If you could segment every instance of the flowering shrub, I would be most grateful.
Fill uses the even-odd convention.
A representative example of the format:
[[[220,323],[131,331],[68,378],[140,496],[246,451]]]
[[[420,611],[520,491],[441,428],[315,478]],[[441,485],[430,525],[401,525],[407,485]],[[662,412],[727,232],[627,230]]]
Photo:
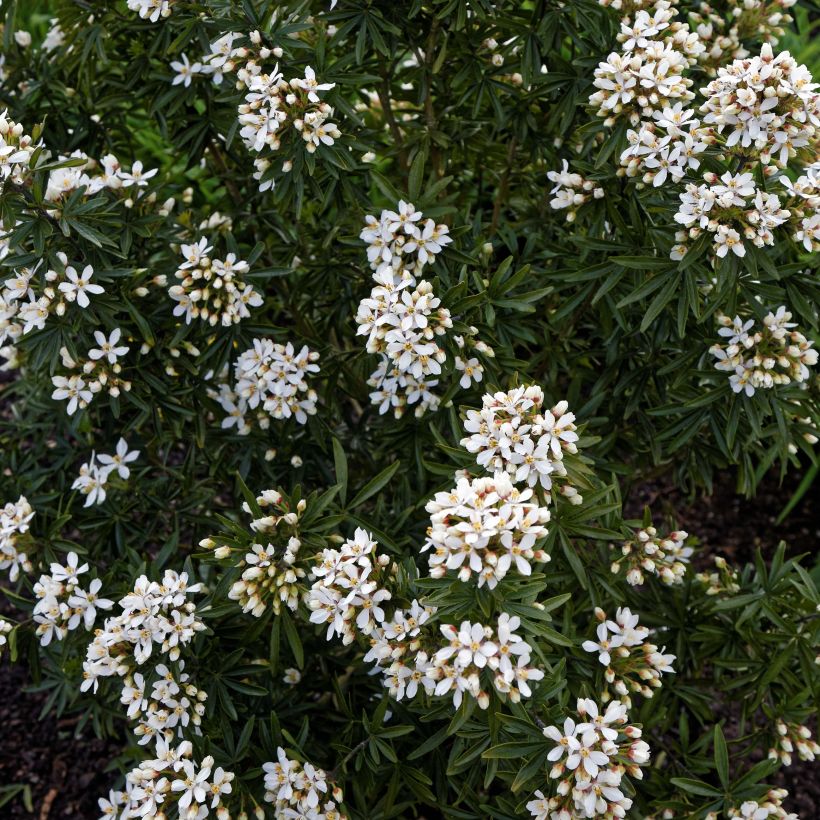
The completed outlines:
[[[622,502],[641,480],[662,476],[697,494],[728,467],[749,496],[770,467],[795,474],[814,464],[820,411],[816,352],[820,218],[820,70],[789,51],[812,6],[793,0],[691,1],[282,0],[111,0],[97,4],[43,0],[4,4],[0,73],[0,563],[2,660],[26,665],[56,714],[82,716],[79,727],[121,741],[100,817],[228,818],[666,818],[793,817],[775,772],[814,756],[820,595],[811,563],[774,544],[745,566],[710,555],[660,507],[635,520]]]

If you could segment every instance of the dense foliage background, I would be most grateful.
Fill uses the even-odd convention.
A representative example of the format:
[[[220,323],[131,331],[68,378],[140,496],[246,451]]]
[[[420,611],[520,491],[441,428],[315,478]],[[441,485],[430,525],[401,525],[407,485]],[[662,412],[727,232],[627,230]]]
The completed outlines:
[[[670,258],[683,184],[644,185],[618,169],[633,121],[604,122],[589,105],[597,65],[618,49],[621,19],[651,5],[642,3],[456,0],[298,0],[116,1],[4,0],[0,105],[37,147],[24,173],[2,173],[0,283],[31,271],[22,289],[51,300],[43,321],[8,339],[0,396],[1,502],[26,498],[35,515],[16,539],[33,566],[2,577],[13,628],[2,650],[50,692],[49,712],[82,716],[77,727],[122,739],[121,774],[153,755],[129,727],[118,677],[81,692],[89,633],[82,625],[44,647],[33,616],[38,575],[73,552],[101,582],[101,597],[120,602],[141,574],[159,582],[166,570],[184,571],[203,588],[190,597],[205,628],[193,635],[181,658],[204,702],[200,734],[185,731],[197,761],[208,755],[237,778],[221,803],[235,816],[257,809],[285,817],[266,803],[263,767],[284,746],[291,758],[321,766],[342,789],[348,817],[524,818],[536,789],[552,795],[544,726],[562,725],[580,697],[601,701],[606,666],[582,647],[599,626],[596,611],[629,607],[676,660],[653,697],[633,693],[628,721],[641,726],[653,758],[625,790],[634,801],[628,817],[723,817],[766,794],[781,722],[795,732],[818,708],[816,559],[776,557],[701,578],[686,560],[671,586],[647,569],[643,585],[610,566],[654,519],[623,520],[622,500],[635,485],[664,475],[692,494],[710,488],[717,470],[735,470],[738,492],[751,495],[768,471],[815,476],[814,436],[820,417],[817,374],[753,393],[735,392],[709,349],[724,340],[716,314],[762,319],[783,304],[808,340],[818,332],[817,254],[784,228],[772,243],[717,257],[698,239],[683,258]],[[248,529],[264,490],[284,493],[283,515],[307,501],[297,526],[303,563],[363,528],[378,542],[393,606],[437,605],[434,624],[495,623],[501,612],[517,615],[542,677],[520,704],[492,689],[487,710],[469,697],[455,710],[451,696],[393,699],[363,659],[369,639],[328,640],[306,606],[245,612],[230,593],[265,526]],[[542,549],[551,559],[525,578],[514,570],[493,589],[430,574],[424,553],[430,498],[452,487],[457,470],[484,473],[461,443],[467,410],[481,408],[484,392],[540,386],[546,410],[566,400],[578,427],[577,453],[566,451],[567,480],[537,487],[534,501],[552,512]],[[439,338],[444,357],[431,399],[384,405],[369,380],[380,359],[357,329],[359,305],[374,285],[363,229],[367,215],[399,209],[411,203],[453,240],[412,271],[429,282],[453,322]],[[725,65],[773,40],[818,76],[817,3],[742,3],[715,2],[715,19],[744,20],[735,49],[689,68],[697,92]],[[304,370],[304,419],[248,411],[229,426],[236,361],[262,339],[284,346],[276,356],[318,352],[318,372]],[[214,260],[237,259],[249,315],[210,322],[175,311],[186,252],[204,238]],[[284,75],[282,144],[248,148],[241,133],[249,60]],[[100,355],[101,387],[74,410],[53,392],[104,342],[127,347],[116,366]],[[121,438],[139,455],[92,497],[81,468],[99,454],[115,454]],[[570,219],[549,203],[563,161],[590,183]],[[711,146],[698,173],[751,170],[762,189],[768,178],[762,163]],[[307,125],[324,104],[338,132],[306,143]],[[85,308],[69,286],[88,266],[99,287]],[[798,151],[792,178],[818,162],[816,136]],[[695,31],[702,4],[681,0],[672,10]],[[269,538],[279,552],[289,543],[280,528]],[[660,538],[676,527],[655,514]],[[316,93],[291,81],[314,76]],[[213,44],[230,32],[226,57]],[[795,21],[770,22],[786,9]]]

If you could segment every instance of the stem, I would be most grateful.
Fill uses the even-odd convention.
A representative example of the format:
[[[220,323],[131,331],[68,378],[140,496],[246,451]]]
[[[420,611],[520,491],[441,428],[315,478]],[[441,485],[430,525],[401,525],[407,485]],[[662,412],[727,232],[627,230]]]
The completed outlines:
[[[369,743],[371,737],[367,737],[354,747],[333,770],[328,773],[328,780],[332,781],[336,779],[337,772],[342,769],[351,759]]]
[[[386,66],[382,63],[381,70],[382,78],[382,82],[377,92],[384,114],[385,120],[388,126],[394,142],[398,151],[399,163],[404,171],[407,167],[407,157],[404,148],[404,143],[401,131],[393,113],[390,91],[390,72]]]
[[[509,188],[509,179],[517,143],[516,137],[512,137],[509,144],[508,149],[505,168],[501,178],[497,194],[495,199],[491,224],[491,234],[495,234],[497,230],[503,204],[506,199]]]
[[[240,207],[243,203],[243,198],[241,193],[235,183],[232,179],[224,157],[216,141],[212,139],[209,146],[209,150],[216,166],[220,177],[235,204]]]

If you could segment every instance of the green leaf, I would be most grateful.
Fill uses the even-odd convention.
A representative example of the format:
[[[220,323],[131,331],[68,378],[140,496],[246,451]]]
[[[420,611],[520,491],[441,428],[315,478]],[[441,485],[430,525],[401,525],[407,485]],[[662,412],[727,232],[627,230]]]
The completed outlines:
[[[714,759],[719,778],[725,790],[729,785],[729,758],[727,746],[723,732],[719,724],[716,724],[714,728]]]
[[[398,470],[401,464],[401,461],[396,461],[383,470],[360,490],[349,504],[347,509],[354,509],[362,504],[371,497],[377,493],[388,483]]]

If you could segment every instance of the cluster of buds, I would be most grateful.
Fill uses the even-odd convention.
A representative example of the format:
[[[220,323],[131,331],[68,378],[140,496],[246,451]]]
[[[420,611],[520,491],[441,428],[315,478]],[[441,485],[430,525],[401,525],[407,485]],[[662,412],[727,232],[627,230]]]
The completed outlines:
[[[37,601],[32,612],[41,646],[48,646],[53,640],[60,641],[71,631],[83,624],[89,632],[93,627],[98,611],[110,609],[115,604],[111,601],[98,596],[102,583],[99,579],[93,579],[85,590],[80,585],[79,576],[89,571],[88,563],[80,565],[77,553],[69,552],[65,566],[54,561],[50,564],[50,574],[42,574],[33,588]]]
[[[478,587],[486,585],[493,590],[512,568],[524,575],[531,575],[533,563],[544,563],[550,560],[549,555],[535,547],[536,542],[546,537],[550,511],[533,500],[533,489],[517,490],[506,473],[499,473],[491,478],[460,478],[453,490],[437,493],[427,504],[425,509],[431,515],[431,525],[427,531],[427,539],[422,551],[433,550],[429,557],[430,576],[441,579],[450,570],[457,571],[459,580],[466,582],[476,575]]]
[[[229,820],[230,814],[221,802],[224,796],[231,794],[234,773],[215,766],[213,757],[207,756],[199,762],[193,759],[193,748],[191,742],[186,740],[175,746],[160,739],[154,750],[155,757],[142,762],[125,776],[125,791],[111,791],[107,797],[98,800],[102,820],[113,817],[126,818],[148,817],[163,820],[167,817],[177,817],[181,820],[196,820],[214,816],[219,820]]]
[[[808,69],[794,60],[788,52],[782,52],[775,57],[770,44],[763,44],[760,56],[737,60],[727,67],[718,69],[717,77],[701,92],[707,99],[701,107],[704,123],[715,127],[722,138],[725,152],[738,154],[747,159],[752,155],[765,165],[771,162],[782,168],[803,149],[815,159],[820,131],[820,95]]]
[[[729,252],[742,259],[746,254],[745,241],[749,241],[756,247],[772,246],[776,243],[773,230],[795,220],[791,210],[782,208],[779,195],[759,190],[752,173],[733,174],[728,171],[721,176],[711,172],[704,175],[705,184],[688,183],[679,196],[680,204],[674,220],[687,229],[676,233],[676,243],[669,256],[676,260],[682,259],[688,250],[687,241],[697,239],[704,231],[713,234],[712,252],[719,258],[726,257]]]
[[[62,364],[65,369],[78,371],[67,376],[59,375],[51,378],[54,389],[51,399],[67,402],[66,411],[68,415],[72,415],[78,410],[84,409],[91,403],[95,396],[104,390],[112,397],[118,397],[122,391],[129,392],[132,386],[131,381],[121,378],[122,366],[116,359],[129,351],[128,346],[117,346],[118,339],[108,340],[112,354],[97,358],[93,356],[95,349],[89,350],[89,358],[84,362],[75,361],[65,346],[60,351]]]
[[[377,554],[377,543],[365,529],[357,528],[353,538],[343,542],[339,549],[325,548],[312,570],[314,581],[307,598],[307,605],[311,611],[310,622],[318,624],[328,624],[327,641],[338,633],[345,645],[351,644],[359,634],[369,637],[377,626],[386,620],[381,604],[393,597],[384,584],[390,578],[389,557]]]
[[[743,820],[799,820],[797,814],[788,812],[783,808],[782,803],[788,795],[788,791],[784,789],[771,789],[765,797],[758,800],[745,801],[739,808],[729,808],[727,817],[732,818],[743,818]],[[710,813],[703,820],[717,820],[717,813]]]
[[[168,293],[176,303],[173,316],[184,316],[187,325],[195,318],[206,322],[212,327],[219,323],[224,327],[228,327],[250,316],[249,307],[259,307],[263,302],[263,296],[241,278],[249,271],[249,263],[237,259],[235,253],[228,253],[224,260],[213,259],[208,255],[213,249],[204,236],[197,244],[181,245],[183,261],[174,275],[180,283],[170,286]]]
[[[549,171],[546,176],[554,185],[550,192],[552,196],[549,205],[555,210],[567,210],[566,221],[571,222],[575,221],[579,208],[590,200],[603,198],[605,193],[604,189],[579,174],[569,170],[568,160],[564,159],[562,169],[558,171]]]
[[[247,148],[260,155],[254,162],[256,170],[254,176],[260,183],[260,190],[269,190],[275,184],[272,166],[272,154],[280,150],[282,141],[290,137],[295,144],[301,143],[309,154],[314,154],[320,145],[332,146],[342,133],[330,120],[335,110],[327,103],[321,100],[317,92],[333,89],[335,83],[318,83],[314,70],[308,65],[303,76],[286,81],[276,65],[269,73],[245,73],[247,89],[245,100],[238,109],[241,136]],[[282,172],[290,172],[293,162],[287,159],[282,165]]]
[[[763,321],[762,330],[754,330],[754,319],[745,320],[738,316],[733,320],[722,314],[717,317],[722,327],[717,331],[726,341],[722,344],[714,344],[709,351],[717,360],[714,368],[732,373],[730,383],[732,390],[737,393],[744,392],[751,397],[757,389],[771,389],[779,385],[803,382],[809,378],[809,368],[817,363],[818,353],[812,342],[795,329],[797,325],[790,321],[793,315],[780,305],[776,313],[769,312]]]
[[[794,5],[798,0],[726,0],[724,13],[718,13],[708,2],[701,2],[698,7],[689,11],[689,19],[706,50],[698,58],[699,65],[712,77],[720,66],[725,66],[728,61],[749,57],[743,42],[759,41],[776,44],[778,38],[783,35],[785,26],[792,21],[792,17],[784,11]]]
[[[307,506],[304,499],[298,501],[294,508],[277,490],[266,490],[255,501],[263,515],[253,519],[250,525],[253,535],[241,541],[220,536],[218,541],[208,537],[199,543],[201,547],[214,550],[215,559],[228,560],[235,555],[243,555],[237,566],[244,567],[241,579],[233,584],[227,597],[238,602],[244,612],[260,617],[269,609],[275,614],[279,614],[283,605],[294,612],[306,591],[304,580],[308,570],[299,564],[300,539],[299,520]],[[246,501],[242,506],[245,513],[254,515]]]
[[[792,754],[796,750],[800,759],[806,761],[813,761],[820,753],[820,746],[812,738],[810,729],[806,726],[798,723],[788,722],[778,719],[776,723],[777,738],[775,744],[768,752],[768,757],[779,760],[783,765],[788,766],[792,765]]]
[[[723,557],[717,555],[714,559],[715,570],[697,573],[696,580],[706,587],[705,591],[706,595],[713,596],[722,594],[731,595],[737,594],[740,590],[739,577],[738,571],[730,566]]]
[[[0,116],[0,180],[10,180],[17,185],[23,184],[29,176],[31,159],[37,146],[31,136],[25,134],[22,124],[9,120],[6,109]]]
[[[325,820],[346,820],[346,815],[340,812],[339,805],[343,800],[343,792],[339,787],[328,782],[328,775],[322,770],[307,762],[303,763],[288,757],[286,751],[281,747],[277,747],[277,761],[263,764],[265,792],[265,800],[273,804],[276,818],[321,818]]]
[[[689,534],[684,531],[674,531],[663,537],[659,537],[657,529],[651,525],[637,531],[635,539],[625,542],[620,548],[622,556],[613,561],[610,569],[614,575],[626,569],[626,581],[632,586],[644,584],[645,573],[658,576],[664,584],[673,585],[682,583],[689,560],[694,551],[691,547],[684,546]]]
[[[562,727],[550,726],[543,730],[545,737],[556,744],[547,757],[553,764],[549,777],[558,781],[554,796],[546,797],[539,791],[527,806],[535,820],[568,820],[599,817],[605,818],[624,817],[633,802],[622,790],[624,776],[642,780],[641,766],[649,762],[650,752],[648,744],[641,739],[641,729],[627,724],[627,708],[617,701],[610,702],[605,712],[600,712],[598,706],[592,699],[579,699],[577,706],[578,722],[568,716]]]
[[[589,97],[589,105],[596,110],[597,115],[605,118],[605,125],[612,126],[619,117],[628,117],[631,124],[637,126],[641,119],[649,119],[654,112],[672,105],[676,102],[688,102],[696,96],[690,89],[694,81],[683,76],[683,72],[695,62],[704,49],[697,35],[690,31],[687,24],[673,21],[675,14],[671,4],[665,0],[658,0],[653,6],[652,13],[645,9],[635,11],[634,21],[628,17],[622,21],[619,39],[622,51],[612,53],[595,70],[594,86],[597,90]]]
[[[0,570],[9,572],[9,580],[14,583],[19,577],[21,570],[26,573],[31,572],[33,568],[26,551],[32,540],[29,530],[29,525],[35,513],[25,497],[21,495],[16,502],[7,502],[0,510]]]
[[[488,471],[507,474],[514,483],[532,487],[539,485],[550,492],[555,484],[562,495],[575,505],[582,504],[583,498],[568,481],[564,458],[565,454],[575,455],[578,451],[577,445],[578,437],[574,414],[568,411],[568,402],[561,401],[551,409],[544,410],[544,394],[540,387],[532,385],[505,392],[484,395],[481,410],[468,410],[464,426],[469,435],[461,440],[461,445],[476,456],[477,463]]]
[[[183,646],[191,642],[197,633],[207,628],[197,615],[195,604],[187,600],[187,596],[200,590],[199,584],[189,585],[187,574],[166,569],[161,582],[151,581],[143,574],[136,580],[133,590],[119,601],[122,613],[106,618],[103,629],[97,629],[83,664],[83,681],[80,691],[97,690],[100,678],[117,676],[124,677],[137,666],[144,666],[151,658],[155,649],[174,662],[178,660]]]
[[[664,654],[665,648],[659,649],[656,645],[646,642],[650,630],[638,625],[639,617],[627,608],[618,608],[614,621],[608,620],[604,611],[596,606],[595,615],[599,622],[595,641],[587,640],[581,645],[585,651],[597,653],[599,662],[606,667],[605,678],[607,684],[613,687],[615,694],[627,708],[631,708],[630,693],[637,693],[647,698],[652,698],[655,689],[662,686],[661,676],[665,673],[674,673],[672,666],[675,656]],[[613,698],[606,688],[601,696],[604,703]]]

